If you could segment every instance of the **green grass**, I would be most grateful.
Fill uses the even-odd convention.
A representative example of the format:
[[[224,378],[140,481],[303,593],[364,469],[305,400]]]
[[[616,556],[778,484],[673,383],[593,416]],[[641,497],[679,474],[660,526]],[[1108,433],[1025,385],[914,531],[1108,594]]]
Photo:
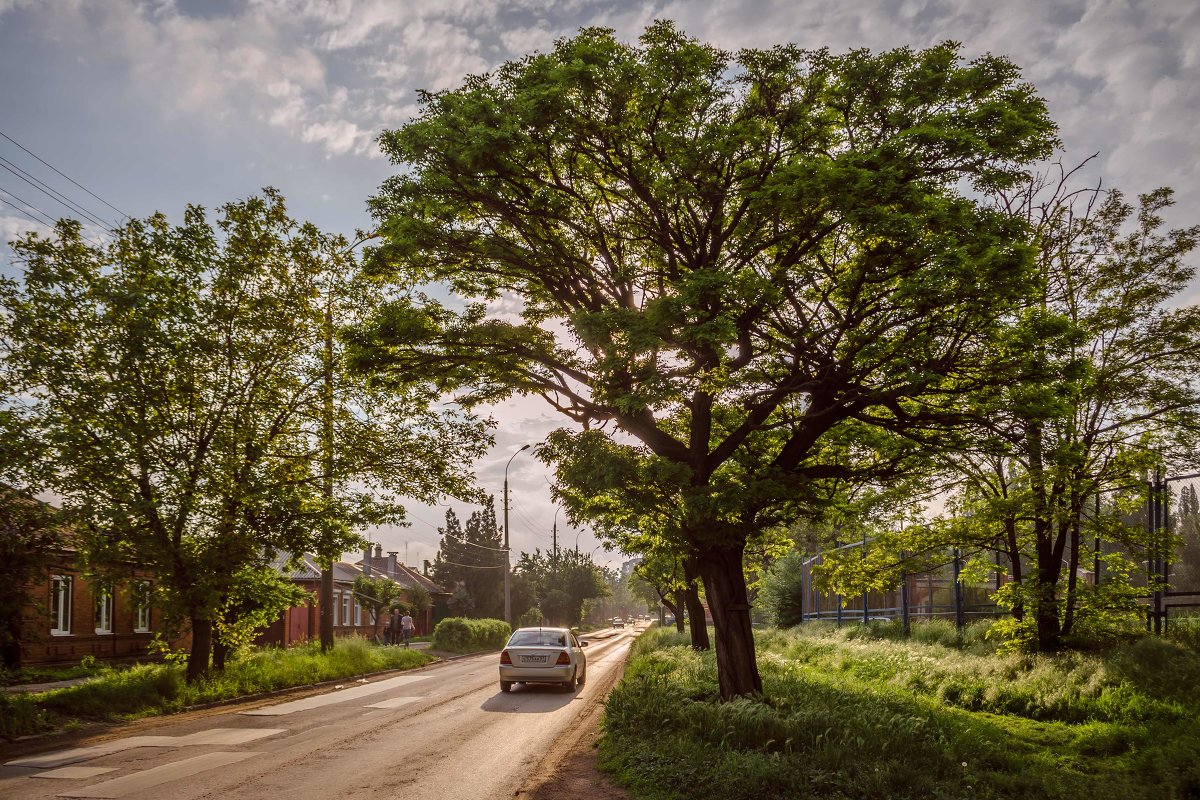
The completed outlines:
[[[1147,637],[1104,654],[1037,657],[993,654],[975,633],[948,640],[936,630],[906,642],[855,625],[838,629],[808,626],[803,629],[758,631],[757,642],[765,696],[720,704],[713,654],[693,652],[675,631],[650,630],[637,641],[625,677],[607,703],[601,763],[638,799],[839,798],[1074,798],[1119,797],[1123,799],[1200,797],[1199,655],[1178,643]]]
[[[331,653],[322,653],[316,644],[288,649],[270,648],[252,649],[226,664],[226,669],[194,684],[184,682],[184,666],[170,663],[143,664],[125,668],[102,670],[95,678],[79,685],[26,696],[9,697],[0,702],[0,735],[10,738],[49,730],[79,719],[105,721],[136,718],[177,711],[195,705],[221,701],[258,693],[392,669],[413,669],[436,659],[418,650],[372,645],[362,638],[339,639]]]

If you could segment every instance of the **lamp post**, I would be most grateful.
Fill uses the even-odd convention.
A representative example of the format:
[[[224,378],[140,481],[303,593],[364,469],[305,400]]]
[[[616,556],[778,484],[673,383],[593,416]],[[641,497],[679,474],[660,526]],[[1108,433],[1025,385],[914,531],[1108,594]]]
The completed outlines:
[[[529,448],[531,444],[525,444],[512,454],[505,467],[503,489],[504,537],[504,616],[505,622],[511,625],[510,557],[509,530],[509,504],[508,471],[512,461],[519,453]]]

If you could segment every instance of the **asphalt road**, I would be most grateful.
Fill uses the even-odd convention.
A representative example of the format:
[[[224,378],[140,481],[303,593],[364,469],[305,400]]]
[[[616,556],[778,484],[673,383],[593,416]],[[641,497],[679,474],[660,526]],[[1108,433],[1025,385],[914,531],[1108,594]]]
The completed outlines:
[[[565,693],[556,687],[519,685],[506,695],[499,691],[496,653],[471,657],[384,677],[296,700],[276,700],[155,727],[149,734],[112,737],[13,759],[0,766],[0,797],[10,800],[33,798],[274,798],[292,800],[343,798],[403,798],[407,800],[488,800],[512,796],[555,760],[547,757],[579,722],[584,711],[604,699],[635,633],[628,629],[588,644],[587,685],[577,693]]]

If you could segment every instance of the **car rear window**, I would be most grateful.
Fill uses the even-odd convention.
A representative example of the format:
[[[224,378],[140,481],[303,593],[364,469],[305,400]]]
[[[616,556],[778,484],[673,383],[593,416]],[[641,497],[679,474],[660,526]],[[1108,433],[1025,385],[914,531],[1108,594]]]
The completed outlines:
[[[509,642],[509,646],[552,646],[565,647],[567,643],[564,633],[549,631],[519,631],[514,633]]]

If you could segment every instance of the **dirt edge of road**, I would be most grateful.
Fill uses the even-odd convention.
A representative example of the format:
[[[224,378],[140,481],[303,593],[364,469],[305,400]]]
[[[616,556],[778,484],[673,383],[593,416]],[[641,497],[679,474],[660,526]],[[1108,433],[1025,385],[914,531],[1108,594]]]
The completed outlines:
[[[623,661],[617,668],[608,674],[573,726],[542,759],[534,770],[534,776],[514,795],[522,800],[578,800],[583,797],[592,800],[628,800],[629,795],[597,767],[597,745],[602,734],[601,725],[604,712],[604,700],[623,675],[625,666]]]

